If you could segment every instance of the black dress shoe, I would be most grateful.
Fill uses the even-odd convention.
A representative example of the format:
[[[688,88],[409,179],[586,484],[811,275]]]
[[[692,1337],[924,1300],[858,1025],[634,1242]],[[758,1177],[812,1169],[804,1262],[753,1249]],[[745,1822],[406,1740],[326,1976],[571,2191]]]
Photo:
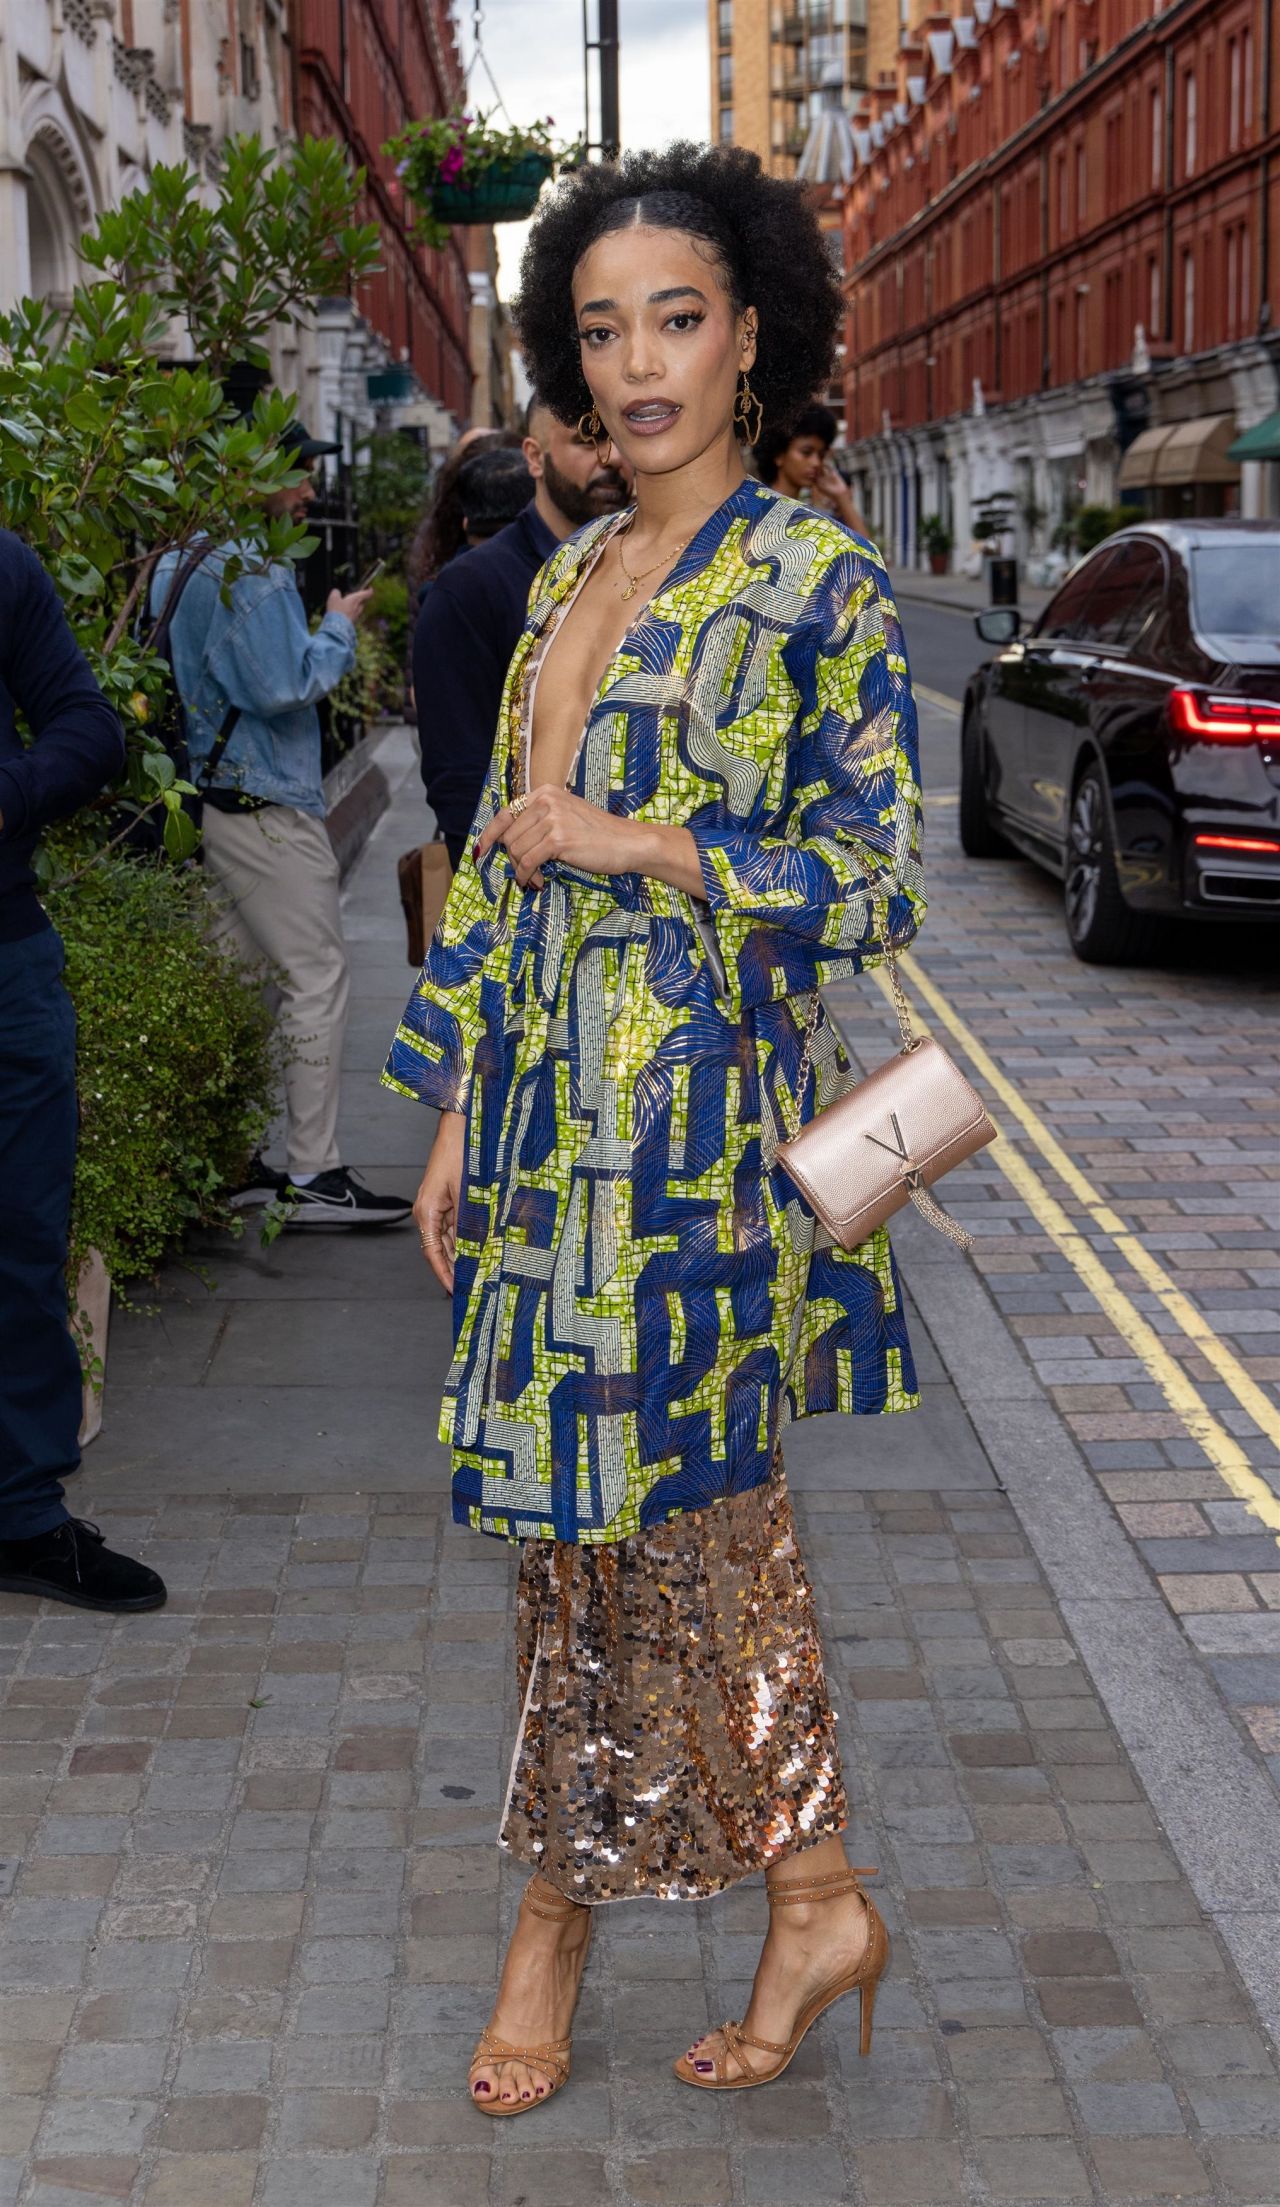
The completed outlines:
[[[143,1564],[109,1549],[99,1528],[87,1521],[70,1518],[41,1535],[23,1540],[0,1540],[0,1591],[20,1593],[95,1610],[125,1613],[148,1611],[165,1605],[168,1591],[159,1576]]]

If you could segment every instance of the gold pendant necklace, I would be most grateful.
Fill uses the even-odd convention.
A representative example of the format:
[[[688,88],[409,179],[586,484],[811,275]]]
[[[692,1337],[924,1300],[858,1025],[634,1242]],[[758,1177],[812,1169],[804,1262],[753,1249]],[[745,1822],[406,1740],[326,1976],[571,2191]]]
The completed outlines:
[[[623,538],[635,524],[633,520],[619,535],[617,542],[619,563],[628,585],[620,592],[622,602],[628,602],[634,597],[639,583],[663,565],[672,566],[691,540],[687,538],[669,555],[663,555],[648,568],[633,575],[627,566],[622,546]]]

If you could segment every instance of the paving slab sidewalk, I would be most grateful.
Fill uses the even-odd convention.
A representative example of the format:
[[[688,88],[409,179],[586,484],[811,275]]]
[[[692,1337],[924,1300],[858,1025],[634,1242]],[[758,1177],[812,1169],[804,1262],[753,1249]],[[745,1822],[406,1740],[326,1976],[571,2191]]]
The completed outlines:
[[[716,2100],[678,2086],[668,2063],[699,2028],[742,2009],[765,1914],[758,1882],[699,1908],[640,1903],[604,1910],[578,2018],[572,2086],[526,2125],[488,2124],[466,2102],[464,2073],[523,1877],[492,1845],[511,1734],[511,1553],[449,1524],[446,1459],[433,1435],[449,1325],[410,1231],[210,1249],[211,1288],[179,1271],[163,1281],[157,1318],[116,1321],[105,1420],[72,1501],[164,1571],[173,1598],[158,1616],[121,1623],[0,1597],[0,2087],[0,2207],[667,2207],[954,2207],[1273,2202],[1280,2197],[1280,2082],[1251,2000],[1089,1667],[1105,1668],[1065,1580],[1054,1495],[1017,1491],[1019,1391],[994,1365],[990,1418],[970,1418],[943,1362],[978,1279],[919,1253],[918,1343],[927,1405],[914,1419],[809,1422],[788,1441],[788,1459],[825,1624],[855,1803],[854,1858],[883,1866],[876,1894],[896,1938],[870,2061],[858,2060],[851,2005],[826,2019],[775,2088]],[[376,1067],[406,992],[393,860],[424,828],[410,761],[348,892],[358,1008],[349,1043],[344,1155],[382,1186],[413,1184],[430,1122],[376,1087]],[[1204,1713],[1186,1708],[1185,1764],[1194,1770]]]

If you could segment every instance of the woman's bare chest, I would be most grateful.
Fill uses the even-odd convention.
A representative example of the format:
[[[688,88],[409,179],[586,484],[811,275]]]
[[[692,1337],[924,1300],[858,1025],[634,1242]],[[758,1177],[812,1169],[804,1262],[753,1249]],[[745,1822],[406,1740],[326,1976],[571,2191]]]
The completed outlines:
[[[634,608],[622,603],[608,548],[559,613],[542,652],[533,689],[530,726],[529,787],[544,783],[562,784],[570,778],[587,721],[606,674],[634,618]]]

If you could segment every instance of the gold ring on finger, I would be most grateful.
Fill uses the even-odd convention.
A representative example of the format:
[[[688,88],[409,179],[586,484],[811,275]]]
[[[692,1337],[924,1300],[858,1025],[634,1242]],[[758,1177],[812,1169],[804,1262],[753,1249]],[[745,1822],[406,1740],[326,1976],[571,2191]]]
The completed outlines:
[[[519,817],[529,802],[528,793],[522,793],[513,799],[509,807],[509,812],[513,818]]]

